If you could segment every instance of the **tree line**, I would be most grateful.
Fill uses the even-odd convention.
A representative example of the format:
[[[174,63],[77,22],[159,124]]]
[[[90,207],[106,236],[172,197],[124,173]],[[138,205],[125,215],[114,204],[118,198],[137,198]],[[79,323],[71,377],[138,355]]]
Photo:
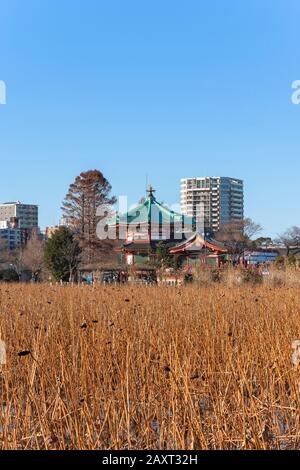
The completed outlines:
[[[111,195],[112,186],[99,169],[80,173],[69,187],[68,191],[62,203],[62,215],[65,223],[57,229],[50,239],[45,241],[39,235],[35,229],[26,244],[10,251],[6,249],[4,241],[0,239],[0,266],[6,266],[0,272],[0,280],[6,281],[31,279],[32,281],[53,279],[57,281],[75,281],[79,265],[95,264],[113,256],[113,241],[101,240],[97,237],[97,226],[101,218],[96,210],[100,207],[111,208],[116,201],[116,197]],[[240,256],[246,249],[250,250],[261,249],[279,244],[285,247],[287,257],[294,248],[300,248],[300,228],[296,226],[292,227],[281,234],[274,240],[268,237],[257,237],[262,230],[261,225],[248,218],[241,221],[235,221],[222,225],[217,233],[211,235],[225,245],[230,253]],[[163,242],[161,242],[154,254],[150,249],[149,255],[155,265],[177,268],[180,264],[178,258],[174,258],[169,253]]]
[[[6,265],[6,269],[2,272],[2,280],[24,280],[25,275],[34,281],[51,277],[57,281],[75,281],[79,263],[97,262],[113,250],[111,242],[97,239],[96,228],[101,217],[96,214],[99,206],[111,207],[117,199],[111,194],[111,186],[100,170],[91,170],[80,174],[70,186],[61,206],[64,224],[58,228],[48,240],[42,240],[36,230],[32,232],[25,246],[21,246],[11,251],[7,250],[3,239],[0,245],[0,264]]]

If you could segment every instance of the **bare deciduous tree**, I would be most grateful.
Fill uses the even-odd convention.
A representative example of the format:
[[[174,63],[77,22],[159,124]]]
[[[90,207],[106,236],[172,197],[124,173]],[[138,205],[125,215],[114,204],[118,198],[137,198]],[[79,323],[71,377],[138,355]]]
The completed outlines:
[[[277,240],[278,242],[283,244],[285,247],[287,251],[287,256],[290,254],[291,248],[300,248],[300,227],[294,226],[279,235]]]
[[[24,250],[22,246],[16,248],[9,253],[9,259],[8,259],[10,267],[16,272],[19,277],[19,280],[22,281],[25,268],[24,257]]]
[[[262,226],[251,219],[249,218],[247,218],[242,221],[242,227],[244,236],[249,240],[251,240],[262,231]]]
[[[31,272],[31,278],[33,281],[37,281],[39,276],[42,271],[44,267],[44,251],[45,243],[41,240],[36,237],[33,237],[29,239],[23,252],[23,260],[25,269]]]
[[[110,184],[100,171],[96,170],[91,170],[80,174],[70,186],[68,192],[62,205],[63,216],[71,222],[71,227],[79,240],[88,260],[91,261],[95,255],[95,250],[101,248],[102,242],[98,238],[96,232],[97,225],[100,219],[97,213],[99,207],[108,206],[115,203],[115,197],[110,196],[111,188]]]
[[[247,218],[243,220],[232,221],[226,224],[223,224],[219,230],[216,235],[216,239],[223,242],[230,250],[233,254],[242,254],[245,249],[252,246],[252,241],[253,237],[259,233],[262,229],[261,225],[256,223],[250,218]]]

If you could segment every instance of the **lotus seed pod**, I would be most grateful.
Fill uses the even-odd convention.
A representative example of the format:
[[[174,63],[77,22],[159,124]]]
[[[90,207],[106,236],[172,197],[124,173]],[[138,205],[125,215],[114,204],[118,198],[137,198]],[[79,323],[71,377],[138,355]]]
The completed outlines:
[[[0,340],[0,366],[6,364],[6,346],[4,341]]]
[[[295,350],[299,348],[300,348],[300,340],[296,340],[292,342],[292,349]]]
[[[298,366],[300,363],[300,356],[298,352],[296,350],[292,355],[292,364],[296,366]]]
[[[293,341],[291,346],[294,352],[293,353],[291,357],[292,364],[296,366],[300,365],[300,340],[297,340]]]

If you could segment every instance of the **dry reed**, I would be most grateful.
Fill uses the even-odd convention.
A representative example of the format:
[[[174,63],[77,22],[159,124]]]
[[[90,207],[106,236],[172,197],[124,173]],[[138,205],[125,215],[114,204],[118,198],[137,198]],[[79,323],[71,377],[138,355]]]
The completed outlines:
[[[221,284],[210,286],[155,287],[127,286],[90,286],[8,285],[1,284],[0,289],[0,332],[7,346],[7,360],[0,377],[0,449],[291,449],[300,447],[299,398],[300,371],[291,365],[291,341],[300,338],[300,302],[297,287],[241,286],[229,288]]]

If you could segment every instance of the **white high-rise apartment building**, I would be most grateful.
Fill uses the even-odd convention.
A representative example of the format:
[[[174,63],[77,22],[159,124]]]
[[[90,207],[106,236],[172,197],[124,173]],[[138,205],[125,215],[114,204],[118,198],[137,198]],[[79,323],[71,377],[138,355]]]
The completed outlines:
[[[239,179],[227,177],[196,177],[194,178],[187,178],[181,179],[181,209],[182,213],[188,216],[193,217],[198,216],[200,207],[200,212],[204,218],[204,227],[205,231],[217,232],[223,224],[227,224],[234,221],[244,220],[244,194],[243,181]]]
[[[0,204],[0,221],[10,221],[15,218],[18,219],[18,228],[23,229],[29,230],[29,231],[38,227],[38,206],[29,204],[23,204],[19,201],[15,202]]]

